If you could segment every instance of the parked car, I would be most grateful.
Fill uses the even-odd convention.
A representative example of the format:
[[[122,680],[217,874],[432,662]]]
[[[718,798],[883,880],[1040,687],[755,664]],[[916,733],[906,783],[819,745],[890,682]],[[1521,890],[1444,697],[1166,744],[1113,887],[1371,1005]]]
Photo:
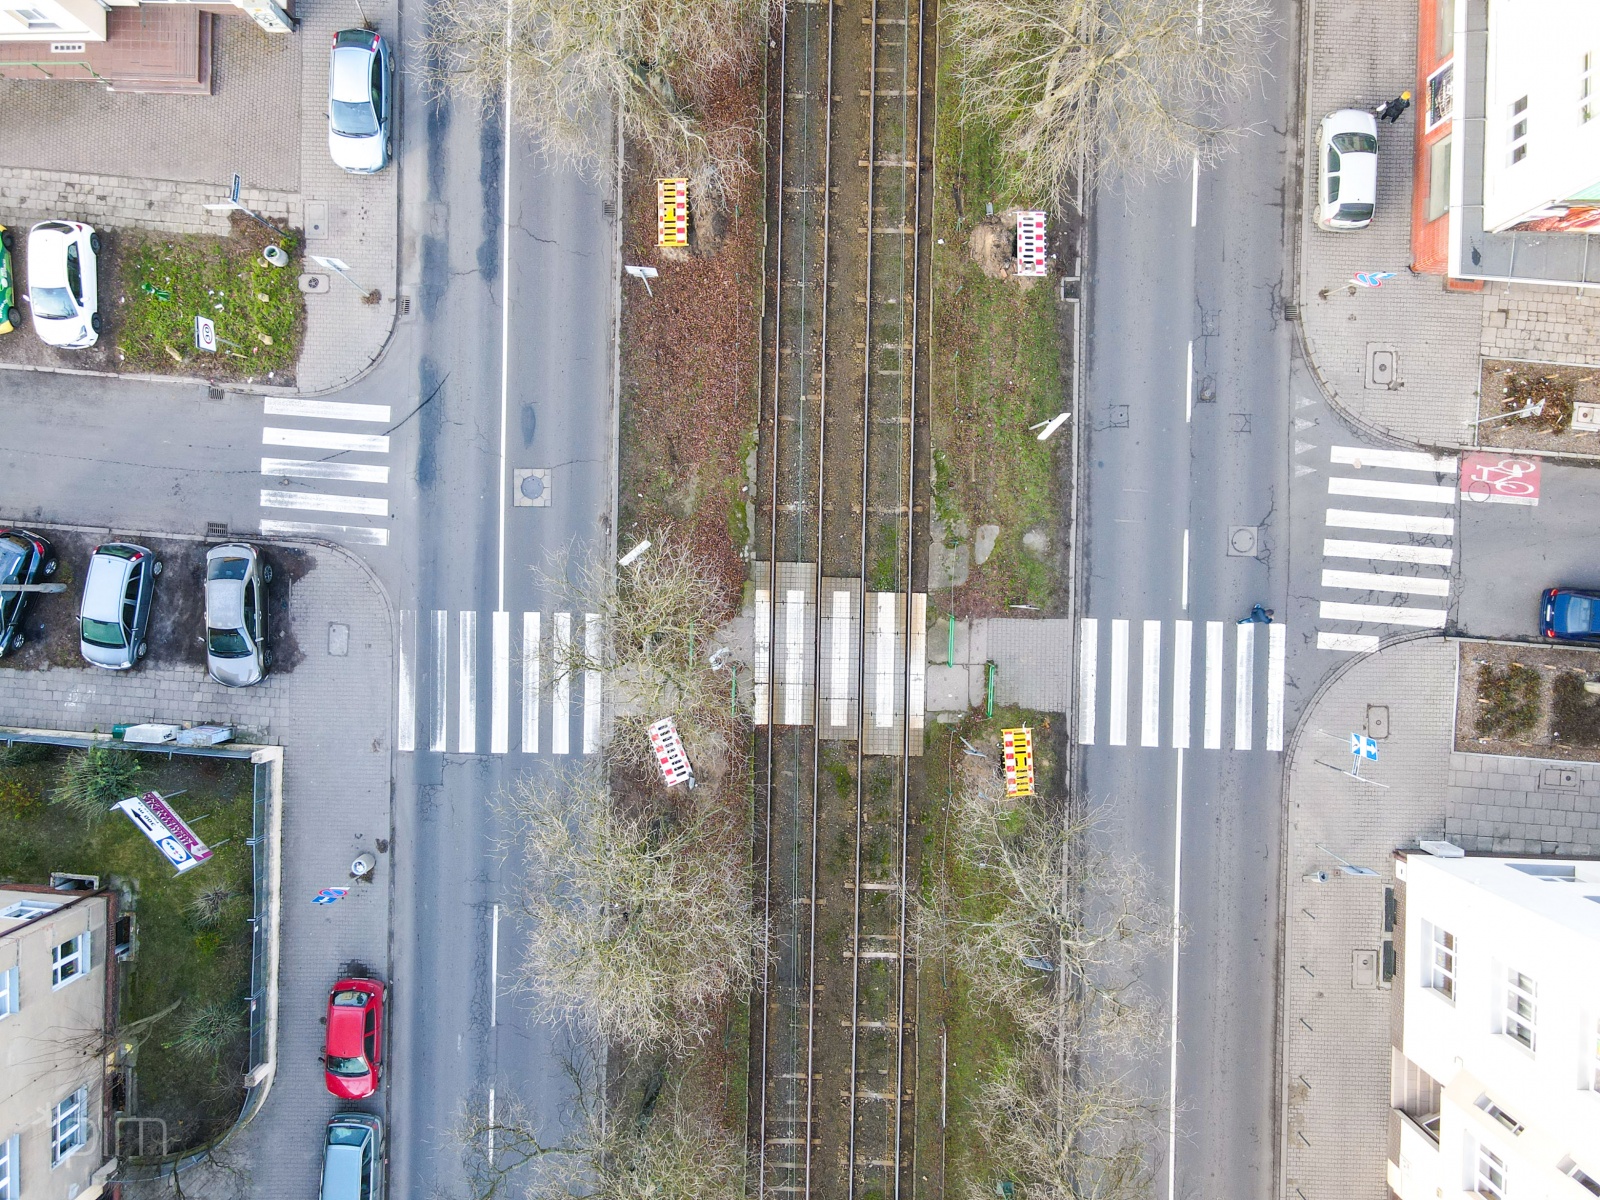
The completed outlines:
[[[36,224],[30,229],[27,264],[28,296],[35,331],[44,343],[63,348],[85,348],[95,344],[102,326],[98,302],[98,257],[101,243],[97,231],[81,222],[48,221]]]
[[[386,989],[383,983],[369,979],[347,978],[334,984],[328,1000],[324,1061],[326,1087],[333,1095],[346,1099],[362,1099],[375,1094],[379,1085],[383,1047]]]
[[[13,252],[14,246],[14,235],[8,227],[0,224],[0,335],[14,330],[19,323],[19,315],[16,308]]]
[[[1540,634],[1548,639],[1600,642],[1600,591],[1557,587],[1545,590],[1542,595],[1540,606]]]
[[[263,677],[271,658],[267,643],[267,609],[265,584],[272,579],[271,567],[263,562],[255,548],[246,544],[228,544],[212,548],[206,555],[205,599],[207,669],[212,679],[224,685],[238,687],[253,685]]]
[[[352,173],[373,173],[388,165],[392,154],[392,99],[394,63],[388,43],[375,30],[349,29],[334,33],[329,73],[329,148],[334,163]]]
[[[1358,230],[1369,225],[1375,212],[1377,177],[1377,124],[1374,115],[1366,110],[1344,109],[1330,114],[1321,121],[1319,141],[1320,173],[1316,220],[1321,228],[1332,231]]]
[[[0,531],[0,584],[10,585],[39,583],[55,573],[57,564],[51,544],[37,535],[22,530],[4,529]],[[21,592],[0,592],[0,656],[23,644],[25,639],[19,627],[21,616],[30,594]]]
[[[146,634],[152,604],[154,580],[162,571],[162,563],[145,547],[124,543],[111,543],[98,547],[91,557],[83,589],[80,613],[80,654],[90,664],[114,670],[129,669],[147,653]]]
[[[342,1112],[334,1115],[327,1124],[320,1200],[382,1200],[384,1179],[383,1137],[384,1127],[381,1117],[361,1112]]]

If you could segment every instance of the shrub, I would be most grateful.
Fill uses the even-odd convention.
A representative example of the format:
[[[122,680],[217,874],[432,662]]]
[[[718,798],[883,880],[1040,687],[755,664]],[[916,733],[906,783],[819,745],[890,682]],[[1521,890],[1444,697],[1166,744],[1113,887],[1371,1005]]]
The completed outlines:
[[[189,910],[194,923],[203,928],[213,928],[219,924],[230,902],[236,898],[236,893],[225,883],[213,883],[200,890],[189,903]]]
[[[245,1013],[235,1001],[218,1001],[199,1004],[188,1011],[183,1018],[176,1037],[166,1046],[193,1060],[214,1060],[220,1058],[234,1041],[245,1032]]]
[[[1515,740],[1533,732],[1542,716],[1542,680],[1538,671],[1519,663],[1512,663],[1502,669],[1488,663],[1482,666],[1478,681],[1480,711],[1475,730],[1479,737]]]
[[[63,769],[60,782],[50,793],[50,802],[62,805],[91,825],[97,822],[110,811],[110,806],[132,794],[140,764],[131,752],[98,744],[70,755]]]

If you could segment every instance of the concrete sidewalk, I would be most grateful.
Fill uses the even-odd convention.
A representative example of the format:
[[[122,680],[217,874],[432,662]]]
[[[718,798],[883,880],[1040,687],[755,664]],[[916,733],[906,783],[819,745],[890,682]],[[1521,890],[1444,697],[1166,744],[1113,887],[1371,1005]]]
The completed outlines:
[[[288,35],[267,34],[243,17],[218,17],[216,90],[213,95],[107,94],[88,83],[0,81],[0,99],[19,134],[0,147],[0,222],[15,226],[63,215],[113,227],[138,227],[173,233],[228,233],[229,215],[208,213],[203,205],[226,200],[232,172],[242,174],[241,203],[267,219],[281,219],[305,234],[304,252],[342,259],[360,288],[331,275],[325,292],[306,296],[307,324],[295,390],[306,395],[335,391],[358,378],[384,350],[396,317],[399,163],[373,176],[350,175],[332,164],[327,147],[327,74],[332,34],[361,20],[354,6],[334,0],[300,0],[298,31]],[[399,42],[398,0],[365,0],[366,14],[385,35]],[[84,112],[72,139],[59,138],[63,107]],[[319,267],[297,261],[289,269],[328,274]],[[361,289],[378,290],[379,302],[366,304]],[[272,118],[276,112],[295,116],[289,125]]]
[[[1423,106],[1417,103],[1397,124],[1379,123],[1379,178],[1376,216],[1367,230],[1331,234],[1316,227],[1313,219],[1319,166],[1314,160],[1319,122],[1330,112],[1343,107],[1370,108],[1405,89],[1421,94],[1416,78],[1417,7],[1374,0],[1312,0],[1305,45],[1305,106],[1302,129],[1302,200],[1298,300],[1306,354],[1332,404],[1354,424],[1375,435],[1444,449],[1478,445],[1475,428],[1481,357],[1600,365],[1600,297],[1573,289],[1491,284],[1481,292],[1450,292],[1440,276],[1410,275],[1414,136]],[[1351,284],[1357,271],[1396,273],[1378,290]]]

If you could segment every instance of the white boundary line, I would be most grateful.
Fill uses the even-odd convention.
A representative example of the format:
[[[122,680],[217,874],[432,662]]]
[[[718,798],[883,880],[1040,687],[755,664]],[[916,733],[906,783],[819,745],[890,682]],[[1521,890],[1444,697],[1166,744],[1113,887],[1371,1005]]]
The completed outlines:
[[[1079,641],[1079,743],[1083,745],[1094,745],[1096,736],[1096,701],[1098,638],[1098,620],[1094,618],[1081,618]]]

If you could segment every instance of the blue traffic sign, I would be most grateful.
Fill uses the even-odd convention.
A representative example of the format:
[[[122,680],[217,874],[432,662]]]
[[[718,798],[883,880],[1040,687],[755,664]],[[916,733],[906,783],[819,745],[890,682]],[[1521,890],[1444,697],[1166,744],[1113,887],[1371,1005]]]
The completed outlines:
[[[334,903],[341,899],[347,894],[349,889],[345,887],[333,887],[324,889],[311,899],[313,904],[326,905]]]
[[[1352,732],[1350,738],[1351,754],[1357,758],[1363,758],[1369,761],[1377,761],[1379,756],[1378,743],[1372,738]]]

